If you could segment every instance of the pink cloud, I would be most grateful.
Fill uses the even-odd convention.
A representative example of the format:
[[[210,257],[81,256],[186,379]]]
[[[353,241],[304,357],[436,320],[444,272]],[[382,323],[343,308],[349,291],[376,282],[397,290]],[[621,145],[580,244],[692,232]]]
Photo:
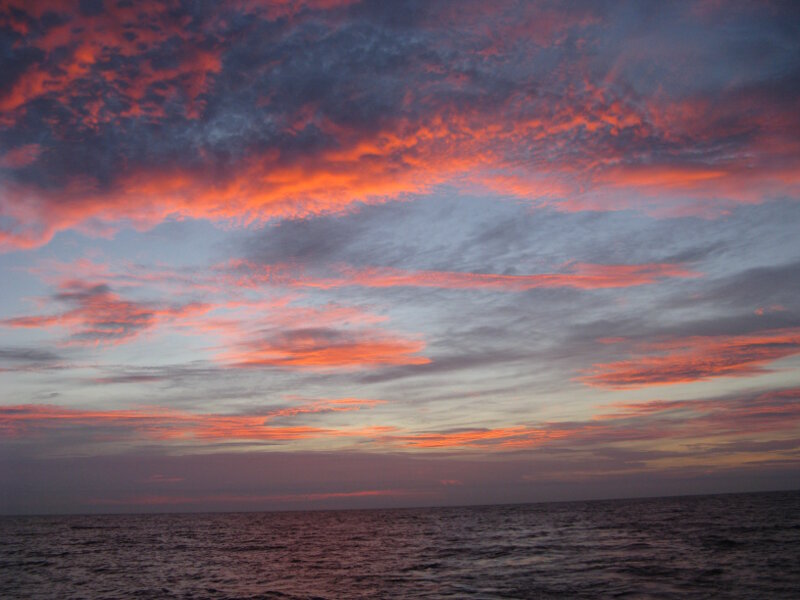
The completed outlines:
[[[221,64],[218,50],[209,49],[201,37],[184,27],[171,11],[169,3],[149,3],[129,6],[109,3],[97,14],[85,15],[63,3],[42,2],[32,7],[30,3],[8,0],[0,19],[18,27],[25,37],[25,44],[42,52],[45,58],[32,66],[0,95],[0,119],[10,123],[26,110],[28,103],[44,96],[55,97],[64,103],[81,92],[81,84],[90,81],[102,82],[106,93],[87,103],[81,125],[93,127],[99,123],[130,115],[159,117],[164,115],[162,104],[145,99],[149,90],[156,88],[163,94],[185,98],[187,116],[196,117],[202,102],[199,98],[208,88],[211,75],[220,71]],[[45,12],[57,13],[61,20],[40,34],[30,34],[24,21],[16,20],[15,14],[41,18]],[[152,60],[145,51],[166,43],[170,40],[181,42],[174,54],[174,66],[165,67]],[[115,57],[140,57],[136,68],[109,66],[110,60]],[[127,105],[127,109],[117,112],[115,108],[118,104]]]
[[[220,356],[221,360],[237,367],[300,367],[324,369],[340,367],[351,368],[388,365],[416,365],[429,363],[430,359],[419,354],[426,347],[424,342],[382,332],[368,331],[347,331],[311,329],[300,329],[281,332],[271,338],[246,342]]]
[[[611,412],[600,412],[588,421],[548,422],[532,425],[517,425],[504,427],[409,433],[391,432],[378,439],[384,444],[412,449],[500,452],[554,448],[608,447],[620,443],[653,443],[664,439],[674,443],[681,441],[696,443],[714,438],[738,437],[780,432],[794,433],[800,421],[800,389],[789,388],[752,395],[745,394],[724,398],[672,401],[657,400],[634,403],[616,403],[606,407]]]
[[[774,361],[800,353],[800,330],[792,328],[783,330],[772,330],[759,333],[734,336],[695,336],[656,343],[644,344],[637,348],[637,355],[629,359],[607,363],[596,363],[588,374],[579,379],[589,385],[613,389],[638,388],[656,385],[666,385],[699,381],[726,376],[745,376],[768,371],[766,365]]]
[[[0,431],[13,438],[28,437],[72,429],[99,429],[108,433],[109,439],[180,440],[202,439],[207,440],[264,440],[285,441],[328,438],[382,436],[393,429],[387,426],[335,429],[294,425],[276,425],[274,421],[315,413],[355,411],[376,406],[381,401],[353,398],[318,400],[307,404],[266,411],[260,414],[238,415],[201,414],[156,407],[112,410],[86,410],[47,405],[13,405],[0,407]]]
[[[27,144],[22,146],[9,150],[0,156],[0,168],[15,169],[19,169],[27,166],[35,162],[38,158],[42,150],[40,144]]]
[[[58,303],[67,305],[68,310],[50,315],[29,315],[0,320],[0,326],[15,328],[39,328],[62,327],[71,332],[70,343],[79,345],[105,343],[115,344],[129,341],[146,331],[154,328],[159,324],[178,321],[207,312],[211,307],[206,304],[195,302],[170,306],[124,299],[112,291],[106,284],[88,282],[80,280],[67,280],[62,282],[54,298]]]
[[[566,265],[564,272],[517,275],[447,271],[418,271],[387,267],[374,267],[356,268],[341,264],[334,267],[332,276],[316,276],[305,273],[300,265],[262,265],[243,260],[230,262],[226,267],[230,270],[232,279],[240,286],[254,286],[268,284],[282,286],[327,289],[349,286],[381,288],[398,287],[420,287],[450,289],[479,289],[512,292],[541,288],[569,288],[586,290],[630,287],[655,283],[662,279],[696,277],[702,275],[680,264],[671,263],[616,264],[573,263]]]

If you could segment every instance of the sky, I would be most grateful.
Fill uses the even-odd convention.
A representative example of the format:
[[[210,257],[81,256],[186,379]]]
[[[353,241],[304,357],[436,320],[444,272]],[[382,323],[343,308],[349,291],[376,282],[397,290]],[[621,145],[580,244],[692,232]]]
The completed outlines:
[[[699,0],[694,2],[259,0],[211,2],[0,0],[0,513],[79,513],[342,508],[495,503],[800,488],[800,7],[796,2]]]

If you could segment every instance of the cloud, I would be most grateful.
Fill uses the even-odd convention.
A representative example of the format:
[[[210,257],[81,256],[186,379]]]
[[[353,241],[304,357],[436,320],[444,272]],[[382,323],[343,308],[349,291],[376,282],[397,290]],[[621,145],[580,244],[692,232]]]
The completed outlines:
[[[68,119],[79,127],[96,127],[102,122],[130,116],[164,117],[164,103],[177,98],[186,103],[185,109],[188,116],[196,116],[198,97],[207,90],[210,74],[220,71],[219,53],[195,31],[190,15],[177,16],[169,2],[152,2],[146,8],[116,3],[104,4],[101,10],[90,14],[70,9],[67,5],[55,3],[33,7],[23,2],[6,3],[0,17],[0,24],[10,26],[18,36],[17,43],[30,51],[35,49],[38,59],[9,83],[0,99],[0,113],[9,121],[20,117],[32,103],[44,99],[56,101],[67,108]],[[92,90],[102,90],[102,95],[91,97]],[[171,54],[159,56],[154,48]]]
[[[784,329],[734,336],[696,336],[654,343],[645,343],[636,349],[638,356],[627,360],[595,364],[591,372],[579,379],[586,384],[613,389],[634,388],[692,382],[727,376],[745,376],[767,371],[767,363],[800,353],[800,329]]]
[[[237,224],[326,213],[343,214],[365,205],[430,193],[445,185],[464,191],[490,191],[565,210],[616,210],[632,207],[654,213],[719,215],[735,204],[798,196],[797,67],[787,58],[797,42],[781,27],[787,7],[762,15],[740,6],[727,13],[743,46],[763,48],[760,62],[749,53],[719,52],[733,43],[726,29],[714,31],[686,3],[662,10],[654,22],[645,10],[605,7],[505,2],[458,12],[446,5],[384,8],[368,3],[233,3],[219,8],[165,4],[109,5],[96,12],[68,11],[56,3],[45,9],[14,2],[0,12],[0,25],[13,41],[0,102],[0,121],[15,146],[2,156],[10,172],[0,184],[1,245],[7,249],[39,247],[64,229],[104,235],[128,225],[147,229],[169,218],[198,218]],[[664,47],[705,58],[674,65]]]
[[[36,161],[42,149],[39,144],[28,144],[9,150],[0,156],[0,168],[11,169],[19,169],[30,165]]]
[[[786,313],[796,306],[796,300],[800,294],[800,262],[794,261],[783,264],[771,264],[748,268],[730,275],[710,281],[691,298],[679,298],[669,299],[672,306],[695,306],[702,301],[720,307],[730,306],[743,311],[755,311],[762,308],[761,316],[784,319],[784,322],[761,320],[761,329],[765,322],[775,322],[776,326],[791,327],[794,316]],[[788,311],[770,310],[775,306],[784,306]],[[785,312],[779,316],[773,313]]]
[[[37,437],[75,432],[99,441],[144,440],[175,441],[198,440],[257,440],[283,442],[297,440],[343,437],[360,437],[374,435],[392,430],[388,427],[335,429],[296,425],[278,425],[273,422],[307,414],[355,411],[376,406],[381,401],[353,398],[318,400],[310,403],[264,411],[260,414],[242,415],[201,414],[156,407],[108,410],[86,410],[47,405],[9,405],[0,407],[0,428],[9,439]]]
[[[3,258],[0,366],[4,396],[0,486],[22,499],[59,503],[55,489],[108,501],[186,501],[189,509],[262,508],[321,493],[314,506],[393,502],[389,496],[335,496],[359,491],[421,489],[437,502],[535,498],[540,482],[570,483],[573,498],[594,490],[619,493],[612,481],[668,492],[651,482],[711,471],[736,486],[732,464],[753,483],[766,472],[797,473],[795,360],[800,353],[800,243],[794,226],[800,218],[798,64],[797,10],[787,4],[527,2],[234,1],[218,4],[155,0],[147,3],[8,0],[0,6],[0,248],[15,251]],[[29,458],[108,457],[90,494],[70,468],[34,467],[65,484],[26,488]],[[256,452],[281,450],[320,452],[291,464],[272,488],[275,463]],[[149,466],[116,475],[131,450]],[[421,459],[401,472],[391,466],[407,455]],[[121,482],[135,470],[136,479],[108,490],[102,479]],[[788,389],[752,391],[772,380]],[[241,457],[214,460],[223,448]],[[695,387],[709,397],[685,397]]]
[[[50,364],[60,362],[63,358],[58,354],[52,351],[33,348],[6,348],[0,348],[0,361],[14,363]]]
[[[0,347],[0,373],[38,372],[57,369],[66,369],[69,364],[65,357],[53,351],[40,348],[30,347]]]
[[[529,428],[522,426],[516,426],[507,428],[489,429],[480,429],[435,433],[426,433],[404,436],[394,436],[390,438],[404,446],[416,448],[479,448],[504,449],[526,447],[533,447],[545,442],[548,437],[548,432],[541,429]]]
[[[191,440],[162,436],[157,423],[191,432],[217,416],[140,409],[136,411],[85,411],[55,407],[4,407],[0,413],[3,450],[0,454],[0,507],[4,513],[82,513],[105,505],[116,511],[127,501],[135,511],[147,508],[139,500],[158,497],[153,510],[161,510],[170,503],[184,504],[194,510],[237,510],[279,508],[306,501],[328,508],[371,506],[522,502],[641,495],[645,496],[784,488],[796,478],[800,464],[797,430],[800,389],[786,388],[688,400],[615,403],[597,408],[596,419],[454,430],[431,427],[424,431],[362,431],[363,437],[340,438],[358,442],[360,450],[301,451],[297,446],[304,440],[288,439],[292,451],[254,451],[250,441],[247,452],[203,444],[203,453],[192,453]],[[71,427],[82,452],[66,452],[63,442],[52,447],[55,432],[66,433]],[[147,442],[142,448],[119,448],[124,430]],[[418,491],[421,496],[357,496],[359,492]],[[93,437],[96,443],[115,445],[112,454],[85,445]],[[441,444],[429,448],[412,445],[437,439]],[[38,458],[31,455],[32,448],[51,451]],[[105,419],[117,420],[119,429],[105,427]],[[177,421],[175,415],[190,414],[188,422]],[[266,422],[256,427],[266,430],[276,423]],[[547,440],[535,431],[554,433]],[[47,428],[49,436],[36,436]],[[107,504],[90,504],[91,498]],[[264,412],[278,412],[285,405]]]
[[[57,293],[51,299],[68,307],[67,311],[45,315],[32,315],[10,318],[0,321],[0,326],[15,328],[40,328],[63,327],[71,332],[69,343],[80,345],[104,343],[113,344],[128,342],[142,333],[155,327],[160,323],[169,322],[201,314],[209,310],[210,306],[199,303],[192,303],[170,306],[127,300],[118,296],[104,283],[92,283],[79,280],[63,281]]]
[[[376,267],[360,269],[353,269],[345,266],[340,268],[341,278],[302,279],[293,285],[324,288],[330,288],[351,285],[380,288],[387,287],[425,287],[451,289],[484,289],[502,291],[521,291],[540,288],[559,288],[592,289],[621,288],[649,284],[668,277],[692,277],[700,274],[674,264],[606,265],[578,263],[567,266],[566,273],[548,273],[528,275],[515,275],[438,271],[411,271],[387,267]]]
[[[503,292],[519,292],[534,289],[570,288],[588,290],[622,288],[653,284],[668,278],[694,278],[703,275],[680,263],[607,264],[570,262],[562,266],[562,272],[529,274],[525,275],[455,271],[415,270],[384,266],[356,266],[335,262],[320,268],[312,255],[307,264],[297,260],[292,262],[268,263],[247,259],[233,259],[214,265],[211,269],[179,270],[160,266],[100,264],[84,259],[67,264],[51,261],[31,270],[48,280],[58,279],[79,270],[83,277],[100,278],[120,286],[156,285],[172,287],[181,292],[220,292],[232,285],[239,289],[267,286],[320,289],[324,290],[350,286],[373,288],[414,287],[449,289],[479,289]]]
[[[211,357],[220,368],[342,369],[427,364],[431,360],[422,354],[427,344],[419,337],[376,327],[387,318],[361,308],[337,303],[306,303],[305,298],[296,294],[286,295],[244,294],[248,286],[242,284],[238,260],[203,269],[174,269],[164,266],[124,265],[120,268],[86,260],[80,260],[69,264],[49,260],[32,271],[56,285],[57,291],[41,301],[67,307],[60,312],[17,316],[0,320],[0,326],[17,329],[65,329],[70,333],[64,343],[77,346],[129,343],[146,333],[161,333],[170,328],[184,334],[209,339],[213,345],[201,350],[214,352]],[[99,383],[128,383],[164,380],[164,373],[124,373],[91,379]],[[205,301],[152,301],[134,300],[117,293],[114,288],[124,290],[128,296],[147,290],[150,296],[189,297],[203,296]],[[97,279],[64,279],[65,274],[76,271]],[[282,272],[291,274],[293,269],[288,265]]]
[[[376,400],[355,398],[321,399],[244,414],[195,413],[157,407],[105,410],[87,410],[48,405],[16,405],[0,407],[0,428],[8,441],[19,439],[36,440],[71,435],[85,444],[87,440],[97,444],[155,441],[165,444],[185,444],[194,442],[233,441],[296,443],[308,440],[361,440],[374,449],[402,448],[413,451],[458,449],[485,452],[511,452],[553,449],[608,448],[620,442],[640,443],[670,440],[675,444],[696,444],[718,439],[725,445],[732,439],[742,442],[765,433],[776,434],[793,432],[800,416],[798,388],[785,388],[756,393],[740,393],[718,398],[671,401],[656,400],[636,403],[616,403],[605,407],[589,421],[555,421],[497,427],[455,429],[420,432],[408,431],[389,425],[336,427],[293,424],[298,419],[308,416],[367,410],[383,404]]]
[[[789,428],[800,412],[794,401],[800,397],[800,388],[786,388],[751,394],[730,395],[726,397],[694,400],[675,400],[669,401],[661,400],[633,403],[620,402],[609,405],[615,412],[597,414],[595,420],[624,420],[668,415],[684,417],[688,414],[703,415],[707,422],[715,421],[721,428],[726,424],[737,422],[740,427],[745,426],[749,420],[751,425],[757,426],[759,417],[766,417],[773,425],[783,420]]]
[[[800,388],[787,388],[752,394],[742,393],[719,398],[670,401],[655,400],[636,403],[617,403],[607,407],[612,412],[599,412],[589,421],[546,422],[533,425],[517,425],[505,427],[409,433],[390,433],[380,439],[385,443],[413,449],[465,449],[495,452],[555,448],[576,449],[587,446],[598,452],[605,451],[621,442],[632,443],[655,442],[668,439],[674,448],[686,443],[690,444],[706,443],[716,447],[710,440],[735,436],[739,442],[744,442],[741,438],[766,432],[794,434],[800,415],[797,401],[800,397]],[[722,446],[732,449],[724,440]],[[684,454],[680,452],[675,456],[683,458]],[[747,451],[746,443],[740,450]]]
[[[327,369],[340,367],[357,368],[366,366],[424,364],[431,362],[428,358],[418,354],[426,347],[423,341],[388,335],[384,332],[362,331],[347,331],[327,328],[323,329],[297,329],[280,331],[277,335],[264,339],[251,340],[222,356],[222,360],[238,367],[298,367]]]

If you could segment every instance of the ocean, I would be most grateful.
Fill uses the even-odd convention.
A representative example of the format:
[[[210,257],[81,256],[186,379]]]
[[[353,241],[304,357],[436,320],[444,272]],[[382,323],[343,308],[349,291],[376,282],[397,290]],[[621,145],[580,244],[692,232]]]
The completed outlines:
[[[245,598],[249,599],[350,598],[731,598],[754,599],[800,598],[800,492],[762,493],[494,506],[335,511],[249,513],[0,517],[0,597],[7,599]]]

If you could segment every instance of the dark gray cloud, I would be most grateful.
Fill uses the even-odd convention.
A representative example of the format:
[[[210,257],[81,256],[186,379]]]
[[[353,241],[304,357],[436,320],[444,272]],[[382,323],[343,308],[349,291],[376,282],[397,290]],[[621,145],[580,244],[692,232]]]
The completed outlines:
[[[51,364],[63,360],[63,357],[58,353],[48,350],[33,348],[4,348],[0,347],[0,361],[4,362],[15,363]]]
[[[771,319],[779,323],[783,321],[789,322],[798,318],[787,311],[797,311],[800,307],[797,302],[800,297],[800,261],[783,264],[763,266],[746,270],[707,284],[701,293],[690,300],[685,298],[684,303],[713,303],[719,306],[727,306],[734,309],[761,308],[767,311],[762,320]],[[770,307],[780,307],[779,309],[770,311]]]
[[[63,355],[47,349],[32,347],[0,347],[0,374],[5,374],[40,373],[68,369],[72,363]]]

